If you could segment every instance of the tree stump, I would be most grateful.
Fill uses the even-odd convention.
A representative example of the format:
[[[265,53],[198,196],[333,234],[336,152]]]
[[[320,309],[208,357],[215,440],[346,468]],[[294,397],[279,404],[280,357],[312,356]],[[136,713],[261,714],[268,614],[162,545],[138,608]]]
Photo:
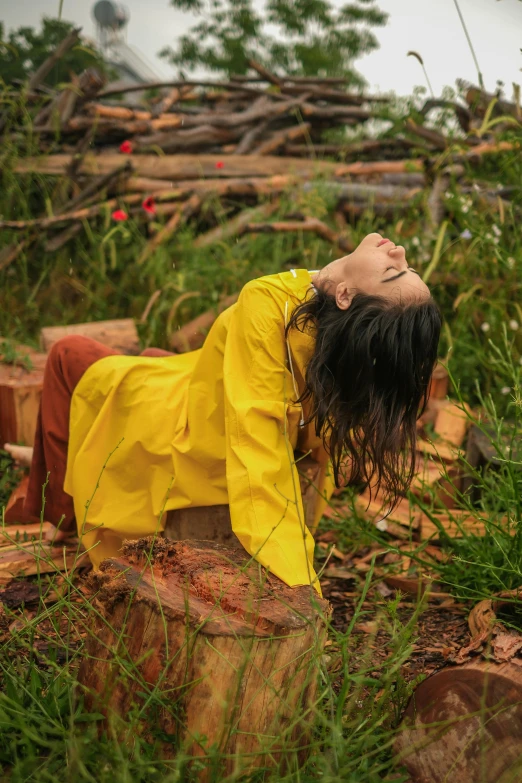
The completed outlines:
[[[16,346],[16,351],[21,355],[14,364],[0,363],[0,448],[6,442],[15,443],[28,446],[33,446],[43,381],[46,356],[24,346]]]
[[[522,666],[520,660],[500,664],[476,659],[457,667],[449,666],[428,678],[417,687],[405,714],[403,729],[394,745],[399,759],[406,767],[413,783],[513,783],[522,779]]]
[[[189,539],[206,540],[228,545],[237,545],[238,541],[232,529],[229,505],[219,505],[192,507],[166,512],[165,537],[178,541],[183,541]],[[316,488],[319,478],[320,464],[309,456],[299,457],[297,464],[300,480],[300,488],[303,502],[304,518],[305,524],[312,530],[317,504],[320,497]]]
[[[249,559],[243,549],[226,547],[218,543],[147,538],[125,544],[120,557],[105,561],[89,581],[90,602],[98,609],[79,671],[79,681],[85,690],[87,707],[104,715],[104,727],[110,727],[122,741],[131,742],[137,734],[159,742],[165,759],[183,753],[199,761],[200,779],[206,780],[212,766],[221,774],[279,764],[303,763],[309,738],[315,698],[318,661],[325,642],[325,621],[329,605],[309,586],[290,588]]]

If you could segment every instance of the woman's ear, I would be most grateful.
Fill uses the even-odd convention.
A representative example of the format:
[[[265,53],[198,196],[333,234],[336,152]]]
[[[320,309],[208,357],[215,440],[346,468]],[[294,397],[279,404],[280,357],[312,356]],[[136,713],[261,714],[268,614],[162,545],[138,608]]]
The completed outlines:
[[[353,299],[353,289],[350,288],[347,283],[343,281],[337,285],[335,292],[336,303],[339,309],[344,310],[348,309]]]

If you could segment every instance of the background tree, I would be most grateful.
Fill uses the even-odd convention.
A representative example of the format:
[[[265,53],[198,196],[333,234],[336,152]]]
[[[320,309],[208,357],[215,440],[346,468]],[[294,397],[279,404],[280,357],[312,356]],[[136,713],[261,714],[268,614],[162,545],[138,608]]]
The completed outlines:
[[[15,79],[24,80],[40,66],[74,27],[73,23],[44,17],[40,32],[30,27],[21,27],[7,34],[4,25],[0,21],[0,78],[7,86]],[[51,86],[70,81],[71,73],[80,73],[87,68],[94,66],[103,71],[105,67],[100,55],[92,48],[82,45],[78,45],[70,49],[54,67],[46,79],[46,83]]]
[[[354,59],[379,47],[377,40],[370,27],[386,25],[388,16],[377,8],[372,0],[358,0],[338,8],[329,0],[267,0],[262,13],[258,10],[258,0],[170,0],[175,8],[191,12],[202,18],[186,35],[181,36],[176,47],[164,49],[160,54],[184,72],[191,72],[200,68],[228,76],[247,73],[249,59],[253,58],[275,72],[297,75],[345,76],[354,84],[363,85],[364,79],[353,66]]]

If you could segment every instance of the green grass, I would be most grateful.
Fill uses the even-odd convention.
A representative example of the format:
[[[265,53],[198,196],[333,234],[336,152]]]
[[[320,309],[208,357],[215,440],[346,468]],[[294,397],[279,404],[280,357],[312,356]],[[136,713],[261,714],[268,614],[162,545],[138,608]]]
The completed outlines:
[[[55,576],[40,578],[42,596],[54,589],[62,595],[49,609],[42,603],[12,630],[0,649],[0,771],[11,781],[196,781],[199,770],[209,765],[215,769],[209,780],[236,780],[238,776],[225,776],[219,771],[225,757],[212,751],[198,760],[186,756],[179,738],[162,736],[153,720],[161,709],[179,721],[179,697],[144,682],[140,669],[127,653],[123,633],[112,659],[113,675],[128,683],[139,680],[140,702],[125,715],[123,741],[121,725],[100,736],[97,724],[101,715],[86,711],[76,680],[79,660],[86,656],[85,647],[99,613],[97,602],[81,600],[77,580]],[[283,751],[281,762],[257,770],[247,779],[255,781],[361,781],[385,781],[392,770],[391,749],[395,728],[410,690],[400,675],[400,665],[408,656],[420,606],[413,611],[410,621],[403,625],[397,615],[397,601],[386,601],[380,608],[379,623],[392,637],[389,656],[377,665],[369,650],[355,658],[351,643],[353,628],[366,614],[362,607],[373,579],[371,570],[366,578],[358,605],[347,631],[340,633],[330,628],[328,654],[312,661],[309,676],[319,676],[317,696],[312,708],[311,752],[307,762],[298,766],[292,750]],[[161,760],[164,742],[176,752],[173,759]],[[143,736],[145,722],[151,728],[150,737]],[[20,615],[7,611],[7,622]],[[285,736],[276,739],[285,748]]]

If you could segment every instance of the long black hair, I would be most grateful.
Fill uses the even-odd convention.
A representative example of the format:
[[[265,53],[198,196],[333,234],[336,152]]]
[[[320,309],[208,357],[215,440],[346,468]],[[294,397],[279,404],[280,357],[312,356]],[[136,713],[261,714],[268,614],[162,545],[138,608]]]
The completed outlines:
[[[432,298],[412,303],[395,303],[379,296],[356,293],[347,310],[340,310],[333,295],[317,290],[294,309],[286,330],[312,331],[315,338],[315,349],[306,369],[306,388],[297,402],[310,406],[307,423],[314,422],[317,435],[321,437],[332,464],[336,487],[346,484],[369,484],[373,492],[382,489],[392,509],[410,486],[415,470],[416,421],[426,404],[431,375],[436,360],[442,320],[439,308]]]

